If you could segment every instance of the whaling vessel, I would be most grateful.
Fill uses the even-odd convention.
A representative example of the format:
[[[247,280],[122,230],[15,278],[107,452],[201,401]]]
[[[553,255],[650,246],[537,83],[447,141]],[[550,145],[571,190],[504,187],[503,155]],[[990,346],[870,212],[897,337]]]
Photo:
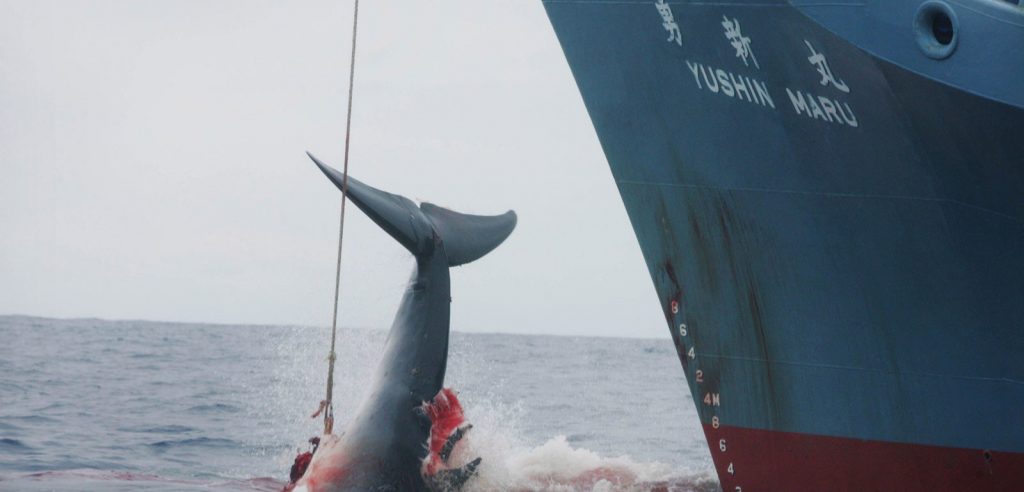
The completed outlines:
[[[1005,0],[855,0],[833,1],[735,0],[727,2],[645,0],[544,0],[544,4],[595,127],[655,285],[724,490],[1024,490],[1024,6]]]

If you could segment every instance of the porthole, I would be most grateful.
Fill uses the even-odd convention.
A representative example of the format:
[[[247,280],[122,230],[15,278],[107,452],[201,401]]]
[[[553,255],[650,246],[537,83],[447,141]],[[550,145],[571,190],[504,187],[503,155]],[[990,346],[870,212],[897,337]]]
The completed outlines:
[[[956,16],[951,7],[944,2],[932,0],[924,3],[918,8],[914,22],[915,37],[918,45],[925,55],[934,59],[944,59],[950,56],[955,51],[959,36],[959,28]]]

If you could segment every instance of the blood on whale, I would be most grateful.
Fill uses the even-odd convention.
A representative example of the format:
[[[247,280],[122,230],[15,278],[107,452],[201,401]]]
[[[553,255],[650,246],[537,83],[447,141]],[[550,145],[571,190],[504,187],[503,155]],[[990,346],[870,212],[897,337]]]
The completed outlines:
[[[434,397],[432,402],[424,403],[422,408],[431,421],[431,428],[429,442],[429,453],[424,462],[423,472],[425,476],[432,476],[442,469],[447,468],[441,455],[443,447],[451,435],[465,420],[462,407],[455,391],[450,388],[444,388]]]
[[[424,402],[421,408],[431,423],[430,437],[427,444],[429,452],[423,463],[422,473],[425,478],[436,476],[438,472],[449,468],[445,461],[442,450],[452,435],[465,421],[464,412],[456,392],[450,388],[444,388],[429,402]],[[289,492],[293,490],[297,481],[304,476],[317,448],[315,446],[313,451],[301,453],[296,457],[292,470],[290,483],[285,486],[282,492]],[[314,438],[309,441],[315,445],[319,444],[319,438]]]

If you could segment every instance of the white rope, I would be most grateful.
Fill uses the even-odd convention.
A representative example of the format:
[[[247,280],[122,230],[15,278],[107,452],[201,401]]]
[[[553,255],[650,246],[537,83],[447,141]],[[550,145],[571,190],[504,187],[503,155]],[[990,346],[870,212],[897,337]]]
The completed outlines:
[[[325,408],[324,415],[324,434],[331,434],[333,425],[333,408],[332,404],[333,392],[333,379],[336,356],[335,348],[336,344],[337,321],[340,285],[340,272],[342,253],[345,217],[348,187],[348,173],[351,121],[352,115],[353,95],[359,0],[355,0],[354,5],[348,97],[344,153],[342,195],[335,283],[334,304],[332,320],[331,346],[328,358],[329,365],[326,389],[326,398],[322,404]]]

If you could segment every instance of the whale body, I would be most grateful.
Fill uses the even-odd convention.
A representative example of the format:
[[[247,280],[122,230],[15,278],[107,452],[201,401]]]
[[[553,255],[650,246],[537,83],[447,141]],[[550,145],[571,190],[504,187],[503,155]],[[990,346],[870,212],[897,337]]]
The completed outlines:
[[[450,490],[459,488],[475,471],[479,458],[459,468],[448,468],[446,463],[455,444],[469,427],[454,427],[462,421],[462,410],[454,393],[443,387],[448,353],[450,309],[450,267],[469,263],[485,255],[504,241],[515,227],[517,218],[513,211],[495,216],[481,216],[458,213],[429,203],[416,204],[407,198],[373,188],[349,176],[345,187],[345,175],[326,165],[310,154],[317,166],[365,214],[415,256],[416,265],[389,332],[382,359],[374,376],[371,390],[341,434],[324,436],[305,473],[290,489],[295,492],[358,490]]]

